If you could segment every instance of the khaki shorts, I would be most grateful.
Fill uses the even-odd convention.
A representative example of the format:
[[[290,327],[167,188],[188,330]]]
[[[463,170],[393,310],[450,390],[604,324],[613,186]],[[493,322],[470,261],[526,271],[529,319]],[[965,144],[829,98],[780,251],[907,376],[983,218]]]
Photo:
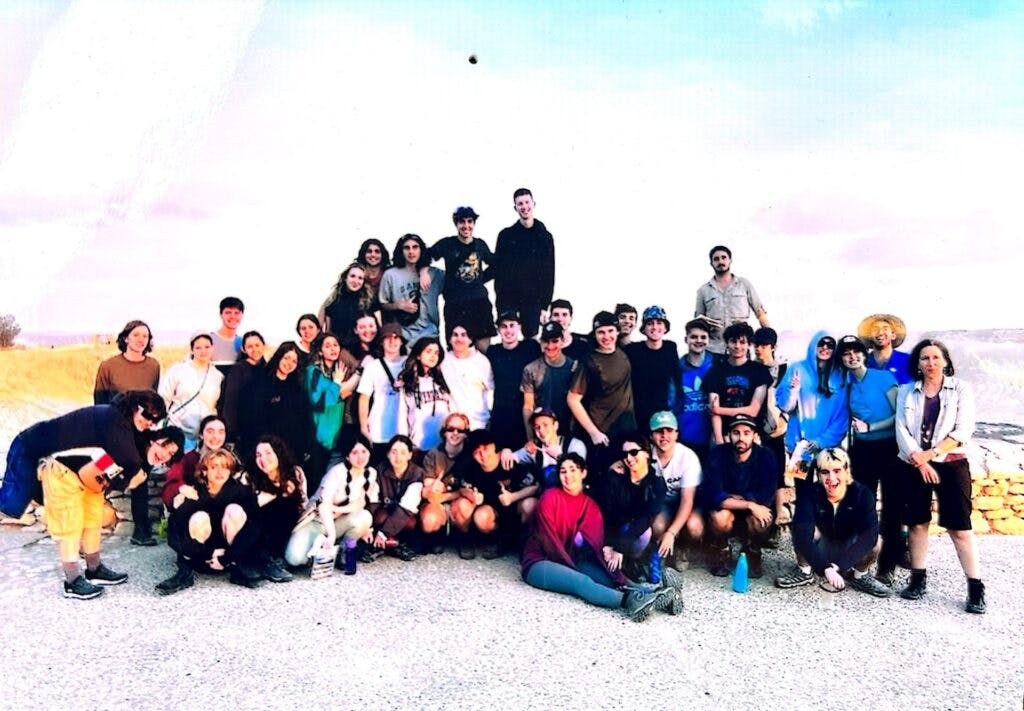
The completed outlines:
[[[77,474],[53,458],[44,458],[39,464],[38,475],[43,487],[47,526],[52,537],[56,539],[65,538],[75,540],[81,538],[83,530],[101,527],[104,504],[104,494],[89,491],[82,484]]]

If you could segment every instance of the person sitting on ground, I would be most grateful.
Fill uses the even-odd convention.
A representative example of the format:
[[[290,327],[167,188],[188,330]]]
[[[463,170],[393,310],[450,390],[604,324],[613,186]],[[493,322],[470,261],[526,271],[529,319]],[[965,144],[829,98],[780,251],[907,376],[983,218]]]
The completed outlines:
[[[183,361],[171,366],[161,380],[158,391],[167,404],[167,416],[171,424],[182,429],[186,438],[185,449],[190,450],[198,444],[199,424],[204,417],[215,413],[224,376],[212,364],[213,348],[212,336],[199,333],[190,340],[190,355]]]
[[[600,508],[584,491],[584,481],[587,472],[585,459],[574,453],[566,453],[558,459],[560,486],[548,489],[540,497],[521,558],[522,579],[534,588],[572,595],[598,606],[613,609],[621,609],[634,621],[643,621],[655,608],[677,615],[683,609],[678,589],[668,586],[657,589],[636,587],[626,588],[629,584],[604,540],[604,522]]]
[[[388,443],[386,462],[381,465],[378,477],[380,500],[378,504],[370,504],[369,509],[372,515],[375,534],[372,544],[376,550],[404,561],[412,561],[416,555],[407,543],[411,533],[415,532],[423,488],[424,470],[412,462],[413,446],[411,439],[405,435],[395,435]]]
[[[730,574],[730,552],[727,541],[730,534],[739,537],[748,558],[750,578],[760,578],[763,574],[762,548],[765,541],[771,537],[774,520],[772,509],[776,485],[776,474],[774,457],[770,451],[754,442],[759,424],[748,417],[739,416],[733,420],[730,427],[730,443],[717,446],[710,453],[701,489],[702,507],[705,513],[708,542],[711,552],[709,567],[712,574],[721,578]]]
[[[94,389],[94,405],[109,404],[118,394],[134,390],[157,390],[160,377],[160,363],[148,355],[152,350],[152,336],[148,325],[140,320],[132,320],[127,323],[116,338],[119,354],[101,362],[96,375]],[[133,533],[130,540],[133,545],[155,546],[157,541],[152,532],[149,509],[148,487],[142,486],[131,489],[131,510],[133,525]]]
[[[867,572],[877,559],[881,546],[874,496],[867,488],[853,479],[848,454],[842,448],[825,448],[813,460],[819,484],[798,499],[795,516],[792,524],[793,544],[799,557],[806,562],[795,573],[776,578],[777,587],[790,588],[813,582],[812,569],[820,578],[819,586],[830,592],[840,592],[848,585],[859,591],[878,597],[889,597],[893,591]]]
[[[532,470],[533,479],[539,483],[542,489],[552,488],[559,485],[557,462],[564,452],[574,452],[586,458],[586,446],[581,440],[560,435],[560,426],[555,414],[552,410],[538,406],[531,415],[529,423],[535,437],[524,446],[514,452],[507,449],[501,451],[502,466],[507,470],[516,464],[527,466]]]
[[[688,568],[688,555],[684,544],[678,541],[680,535],[685,529],[691,539],[698,540],[702,529],[701,515],[695,506],[697,488],[701,482],[702,470],[700,460],[694,452],[678,441],[678,421],[669,410],[653,413],[649,421],[652,443],[651,454],[654,473],[666,482],[666,496],[662,508],[652,523],[652,532],[658,544],[658,552],[667,564],[681,571]]]
[[[272,582],[289,582],[293,576],[285,569],[284,552],[292,531],[308,502],[305,475],[294,454],[285,441],[276,435],[268,434],[257,438],[249,467],[251,484],[259,503],[258,519],[260,534],[258,551],[262,564],[263,577]]]
[[[649,444],[644,437],[634,434],[620,437],[616,450],[622,458],[613,464],[601,488],[600,501],[605,518],[607,546],[611,547],[616,567],[622,567],[629,577],[647,579],[650,574],[648,566],[651,556],[658,549],[652,545],[652,524],[664,505],[666,494],[665,480],[655,475],[650,466]]]
[[[173,499],[168,528],[168,544],[177,554],[177,573],[155,587],[159,594],[171,594],[191,586],[196,572],[215,574],[228,570],[230,583],[249,588],[257,588],[261,575],[255,566],[256,549],[259,539],[257,499],[252,489],[237,478],[241,468],[237,458],[227,449],[207,451],[201,458],[195,473],[195,486],[183,485]]]
[[[443,553],[444,547],[445,528],[450,518],[452,502],[460,497],[456,470],[465,458],[464,445],[469,431],[469,419],[461,413],[452,413],[446,417],[441,429],[441,444],[424,453],[423,461],[424,475],[423,498],[425,503],[420,510],[420,524],[426,540],[424,548],[433,554]]]
[[[376,470],[369,466],[371,443],[362,435],[347,434],[340,439],[340,452],[344,459],[328,471],[292,533],[285,550],[285,561],[294,568],[307,564],[316,553],[332,550],[340,537],[343,544],[336,563],[342,568],[350,557],[354,560],[359,554],[356,546],[360,541],[369,544],[372,539],[372,516],[367,507],[380,501]]]
[[[466,449],[472,457],[472,461],[466,461],[460,473],[460,497],[452,503],[452,518],[458,531],[457,540],[460,557],[467,560],[475,557],[474,531],[483,543],[482,555],[486,560],[500,557],[503,547],[510,550],[523,525],[529,520],[535,506],[539,487],[527,469],[517,466],[507,471],[502,469],[493,434],[485,430],[473,430],[467,438]]]
[[[50,535],[58,544],[57,550],[65,576],[63,596],[78,599],[92,599],[103,593],[102,586],[119,584],[127,581],[127,574],[114,572],[102,564],[100,555],[104,494],[108,489],[124,490],[145,484],[148,471],[156,465],[172,462],[180,456],[183,441],[177,429],[161,430],[157,440],[147,431],[166,416],[166,408],[160,396],[150,391],[131,391],[117,396],[111,404],[86,407],[56,418],[37,423],[15,436],[8,449],[5,474],[0,486],[0,512],[16,519],[22,517],[33,500],[45,504]],[[79,560],[80,552],[84,553],[87,567],[83,576]],[[86,457],[67,451],[91,448]]]
[[[172,508],[173,500],[183,485],[195,486],[194,474],[202,455],[207,451],[220,449],[226,447],[226,426],[224,420],[217,414],[206,416],[200,423],[200,439],[198,447],[187,452],[170,466],[166,474],[160,497],[169,512]]]

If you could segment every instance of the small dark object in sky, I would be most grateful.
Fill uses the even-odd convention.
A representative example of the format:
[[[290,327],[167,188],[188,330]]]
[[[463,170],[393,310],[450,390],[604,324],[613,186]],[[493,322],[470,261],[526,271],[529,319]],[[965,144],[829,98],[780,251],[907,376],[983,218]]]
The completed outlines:
[[[468,58],[469,63],[474,65],[477,64],[478,60],[477,56],[474,52],[474,54],[470,54]]]

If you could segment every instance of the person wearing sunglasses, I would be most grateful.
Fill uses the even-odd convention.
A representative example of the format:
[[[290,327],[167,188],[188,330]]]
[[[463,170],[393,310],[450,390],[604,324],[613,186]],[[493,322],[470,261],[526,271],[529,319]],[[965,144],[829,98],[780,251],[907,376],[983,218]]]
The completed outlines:
[[[653,538],[652,525],[663,507],[667,492],[665,480],[656,475],[651,465],[650,446],[646,438],[638,434],[620,436],[613,450],[619,457],[610,468],[597,494],[605,517],[606,547],[605,561],[611,571],[622,569],[628,578],[636,579],[648,577],[645,565],[651,553],[657,550],[657,543],[652,544]]]
[[[466,457],[464,447],[469,430],[469,420],[463,413],[451,413],[444,420],[441,430],[441,441],[438,446],[427,451],[423,458],[424,477],[422,494],[424,503],[420,510],[420,525],[424,535],[424,550],[434,554],[443,553],[446,529],[451,513],[451,502],[460,497],[457,480],[456,471]]]

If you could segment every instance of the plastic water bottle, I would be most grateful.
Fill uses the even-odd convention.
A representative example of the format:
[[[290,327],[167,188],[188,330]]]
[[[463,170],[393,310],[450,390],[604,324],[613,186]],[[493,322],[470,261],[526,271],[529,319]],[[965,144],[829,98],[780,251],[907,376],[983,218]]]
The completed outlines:
[[[734,591],[738,593],[746,593],[749,587],[748,566],[747,558],[745,552],[741,552],[737,561],[733,576],[732,586]]]
[[[357,555],[356,540],[345,540],[344,563],[344,575],[354,575],[357,571]]]
[[[651,555],[649,577],[649,582],[656,585],[661,583],[662,579],[662,562],[660,554],[656,549]]]

